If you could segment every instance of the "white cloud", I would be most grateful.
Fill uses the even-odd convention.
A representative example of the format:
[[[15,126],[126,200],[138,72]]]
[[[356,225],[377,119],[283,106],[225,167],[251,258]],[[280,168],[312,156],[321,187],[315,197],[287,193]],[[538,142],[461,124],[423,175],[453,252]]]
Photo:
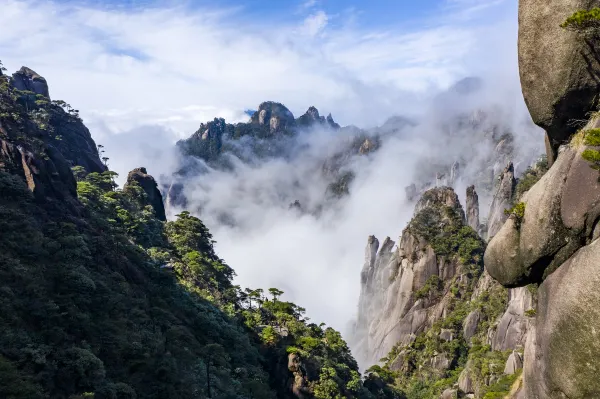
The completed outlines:
[[[456,0],[415,30],[361,26],[358,11],[331,15],[313,9],[317,4],[309,0],[310,16],[285,23],[276,19],[251,19],[239,9],[194,9],[167,6],[133,10],[64,5],[58,2],[27,0],[3,0],[0,15],[0,58],[11,71],[25,64],[47,78],[52,98],[65,100],[80,110],[96,141],[105,145],[111,166],[124,177],[133,167],[146,166],[155,176],[172,169],[176,155],[167,150],[175,140],[190,135],[200,123],[218,116],[234,122],[248,119],[242,112],[267,100],[282,101],[298,116],[313,104],[342,124],[375,125],[393,114],[423,113],[423,104],[438,90],[471,73],[503,73],[497,85],[519,87],[516,60],[516,9],[488,0],[482,8],[473,0]],[[261,223],[262,229],[237,232],[213,224],[220,254],[237,270],[243,283],[257,286],[282,285],[317,321],[326,318],[338,328],[354,313],[364,244],[369,234],[398,236],[411,209],[403,208],[404,187],[410,177],[403,157],[408,149],[400,145],[389,145],[379,161],[366,166],[356,181],[353,199],[344,207],[341,221],[331,224],[306,218],[298,220],[266,200],[257,204],[236,201],[228,191],[234,182],[257,181],[256,187],[272,187],[263,181],[279,176],[279,184],[308,171],[295,165],[274,164],[260,170],[243,170],[241,176],[218,176],[209,191],[244,216]],[[494,17],[507,14],[508,19]]]
[[[324,30],[328,23],[329,19],[328,15],[324,11],[320,10],[305,18],[303,26],[303,30],[310,36],[315,36]]]

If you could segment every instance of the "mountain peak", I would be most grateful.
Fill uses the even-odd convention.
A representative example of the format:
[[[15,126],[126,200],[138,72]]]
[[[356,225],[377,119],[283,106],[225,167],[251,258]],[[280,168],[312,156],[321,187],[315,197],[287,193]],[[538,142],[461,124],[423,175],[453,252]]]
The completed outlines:
[[[50,99],[48,85],[46,79],[31,69],[23,65],[19,71],[15,72],[12,76],[12,84],[16,89],[25,91],[25,90],[33,92],[44,96]]]

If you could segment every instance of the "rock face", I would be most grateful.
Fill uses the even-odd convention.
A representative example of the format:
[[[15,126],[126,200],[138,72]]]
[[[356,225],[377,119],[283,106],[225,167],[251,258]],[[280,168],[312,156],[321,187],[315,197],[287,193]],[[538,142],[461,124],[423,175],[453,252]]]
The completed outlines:
[[[16,89],[24,91],[30,91],[44,96],[50,99],[48,85],[45,79],[30,68],[23,66],[20,70],[12,75],[11,83]]]
[[[521,355],[517,352],[513,350],[506,363],[504,371],[504,374],[509,375],[515,374],[519,369],[522,369],[523,365],[522,359]]]
[[[491,241],[485,255],[485,266],[490,275],[509,288],[532,283],[540,283],[534,329],[530,324],[524,355],[524,396],[530,399],[553,398],[591,398],[600,396],[600,384],[596,376],[600,366],[600,347],[595,328],[600,322],[600,297],[596,288],[599,281],[598,258],[600,252],[596,228],[600,215],[600,185],[597,171],[582,157],[583,151],[590,148],[583,144],[584,140],[574,140],[570,145],[562,147],[555,162],[550,169],[522,198],[525,208],[522,216],[512,215]],[[525,288],[518,288],[514,301],[517,314],[531,305]],[[498,334],[505,329],[502,325],[516,326],[515,321],[502,320],[498,328]],[[596,127],[593,120],[580,135],[586,135],[589,127]],[[494,345],[503,347],[496,335]],[[518,337],[522,335],[517,327],[513,333]]]
[[[156,216],[159,220],[166,221],[166,218],[162,195],[154,178],[148,174],[146,168],[141,167],[133,170],[128,174],[127,181],[124,188],[131,186],[134,182],[140,186],[146,194],[149,206],[150,204],[155,212]]]
[[[546,130],[551,147],[555,149],[567,140],[577,130],[577,126],[571,123],[575,120],[583,120],[587,118],[587,113],[595,109],[600,79],[597,49],[593,42],[584,40],[579,34],[562,29],[559,25],[577,11],[600,7],[600,0],[519,0],[519,33],[518,48],[521,83],[525,100],[534,122]]]
[[[533,298],[531,292],[525,287],[522,287],[509,290],[509,300],[507,309],[500,319],[493,336],[492,347],[493,350],[503,351],[512,349],[523,348],[527,337],[527,333],[530,327],[531,319],[526,316],[526,312],[534,308]]]
[[[598,270],[598,260],[600,256],[600,243],[597,239],[591,244],[581,249],[544,281],[540,287],[535,333],[528,342],[524,368],[525,386],[529,398],[535,399],[548,398],[587,398],[600,397],[600,381],[597,377],[600,369],[600,342],[597,337],[597,327],[600,322],[600,295],[597,288],[600,281],[600,274]]]
[[[512,162],[510,162],[499,177],[499,179],[493,198],[488,217],[488,227],[487,234],[489,238],[491,238],[496,235],[508,217],[504,211],[510,208],[516,185],[516,180],[514,174],[514,168]]]
[[[73,207],[77,196],[76,189],[76,182],[71,170],[68,162],[56,148],[47,148],[48,155],[46,159],[35,157],[33,153],[20,146],[12,144],[10,142],[0,139],[0,170],[19,176],[25,180],[29,189],[38,200],[43,201],[50,199],[57,200],[69,204]],[[0,127],[0,133],[4,132],[1,126]]]
[[[294,115],[284,105],[274,102],[263,102],[259,107],[256,113],[251,117],[251,123],[252,123],[268,127],[271,133],[275,133],[283,130],[291,126],[294,122]]]
[[[359,301],[359,311],[355,334],[354,354],[361,364],[372,364],[388,354],[391,348],[398,343],[406,345],[413,341],[417,335],[445,316],[449,298],[449,284],[458,278],[465,279],[460,262],[447,258],[437,256],[430,243],[418,231],[420,226],[416,221],[440,210],[448,209],[457,216],[454,222],[463,225],[464,213],[456,195],[452,189],[445,187],[430,190],[420,199],[415,208],[415,218],[403,232],[396,249],[394,241],[386,237],[382,246],[374,236],[369,237],[365,254],[365,263],[361,275],[361,293]],[[448,368],[450,361],[443,353],[430,360],[430,366],[436,369]],[[454,339],[450,331],[440,331],[440,339],[447,341]],[[449,221],[439,220],[440,226]],[[439,280],[439,285],[431,283]]]
[[[474,230],[478,232],[480,227],[479,214],[479,199],[476,191],[475,190],[475,186],[468,186],[466,194],[466,217],[467,225],[474,229]]]
[[[592,238],[593,229],[600,214],[600,184],[598,180],[598,174],[582,156],[585,146],[563,148],[552,168],[521,198],[525,208],[522,220],[512,216],[489,244],[485,257],[486,270],[502,284],[508,286],[517,286],[534,282],[539,282],[568,259],[574,252]]]

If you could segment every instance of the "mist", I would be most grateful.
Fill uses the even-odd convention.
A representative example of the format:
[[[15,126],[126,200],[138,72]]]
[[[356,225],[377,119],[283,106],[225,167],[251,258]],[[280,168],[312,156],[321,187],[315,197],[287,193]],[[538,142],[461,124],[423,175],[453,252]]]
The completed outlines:
[[[429,13],[430,18],[382,27],[364,24],[351,9],[316,20],[317,8],[298,15],[299,20],[252,20],[232,9],[191,10],[165,5],[145,10],[109,9],[80,5],[72,7],[60,3],[7,0],[0,21],[8,33],[0,38],[0,55],[11,72],[26,64],[48,79],[52,99],[64,99],[76,106],[97,143],[104,145],[111,169],[118,171],[121,186],[129,170],[142,165],[164,185],[183,164],[174,142],[190,135],[202,123],[222,116],[230,123],[246,120],[244,111],[268,100],[283,102],[297,117],[313,104],[325,114],[331,112],[338,123],[371,130],[396,114],[416,123],[381,137],[381,149],[368,155],[351,157],[344,167],[355,174],[348,196],[333,202],[325,194],[328,182],[321,172],[323,163],[353,137],[350,131],[311,130],[284,146],[286,155],[249,163],[232,158],[230,171],[212,169],[185,182],[188,209],[203,219],[216,239],[216,252],[237,271],[236,284],[258,288],[278,287],[286,292],[283,298],[306,308],[308,316],[315,322],[324,322],[349,336],[349,325],[356,314],[365,246],[369,235],[397,240],[412,215],[414,203],[407,201],[405,187],[413,183],[435,182],[435,174],[458,160],[463,166],[454,186],[464,206],[465,187],[474,183],[480,194],[481,216],[486,217],[490,194],[477,186],[494,150],[490,137],[506,129],[515,136],[514,162],[519,175],[543,149],[543,135],[531,122],[521,95],[517,65],[517,2],[512,0],[489,1],[449,0]],[[467,95],[446,89],[469,75],[481,77],[483,87]],[[482,123],[461,125],[454,119],[459,115]],[[306,212],[298,212],[288,206],[297,199]],[[491,167],[494,174],[506,166],[501,162]],[[171,219],[179,211],[171,208]]]
[[[507,164],[494,162],[495,139],[506,133],[513,134],[516,144],[513,155],[518,175],[542,153],[542,134],[530,121],[518,90],[499,90],[488,78],[473,92],[461,93],[459,85],[437,95],[424,106],[420,116],[411,115],[414,125],[386,123],[386,129],[367,130],[371,134],[380,133],[381,148],[367,155],[353,155],[342,167],[356,175],[350,186],[350,195],[334,201],[326,196],[327,180],[321,170],[324,162],[342,149],[353,137],[353,129],[334,130],[318,128],[300,133],[296,139],[289,141],[281,156],[255,160],[249,164],[231,156],[232,169],[218,170],[202,164],[207,173],[183,179],[187,208],[203,219],[215,237],[217,252],[237,272],[236,283],[243,287],[264,288],[277,287],[285,292],[285,298],[306,308],[308,316],[317,323],[324,322],[350,336],[360,290],[360,273],[364,260],[364,250],[369,235],[397,240],[413,213],[414,203],[407,199],[405,188],[412,183],[435,182],[436,172],[449,169],[454,161],[462,163],[458,179],[452,183],[464,206],[466,187],[474,183],[481,196],[481,215],[486,218],[492,191],[479,183],[493,172],[495,176]],[[304,212],[289,207],[298,199]],[[170,209],[171,218],[181,209]]]

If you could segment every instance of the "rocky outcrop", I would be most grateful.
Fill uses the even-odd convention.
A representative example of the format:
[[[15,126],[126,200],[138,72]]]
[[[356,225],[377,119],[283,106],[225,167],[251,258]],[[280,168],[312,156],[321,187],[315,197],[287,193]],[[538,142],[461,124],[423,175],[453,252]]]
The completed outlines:
[[[528,397],[532,399],[551,398],[591,398],[600,396],[600,381],[597,376],[600,371],[600,345],[597,328],[600,323],[600,301],[598,261],[600,257],[600,242],[596,240],[589,245],[582,248],[545,280],[540,287],[535,332],[528,341],[525,355],[524,382]]]
[[[505,210],[511,208],[512,200],[516,185],[516,180],[514,174],[514,168],[512,162],[510,162],[498,178],[498,182],[494,192],[493,199],[489,212],[487,227],[487,237],[491,238],[495,236],[501,228],[508,217],[505,212]]]
[[[45,79],[30,68],[23,66],[19,71],[15,72],[12,76],[11,82],[13,86],[18,90],[25,91],[30,91],[37,94],[50,98],[49,93],[48,85]]]
[[[463,336],[466,341],[469,342],[471,338],[475,335],[478,326],[484,315],[478,310],[473,310],[468,314],[463,323]]]
[[[0,138],[0,170],[19,176],[26,182],[29,189],[38,201],[55,200],[68,205],[73,209],[75,208],[77,194],[76,189],[76,182],[68,162],[57,149],[49,146],[46,150],[47,156],[43,158],[37,157],[30,151],[19,145],[15,145]],[[0,133],[4,130],[0,127]]]
[[[513,351],[507,360],[504,371],[504,374],[509,375],[515,374],[517,371],[523,368],[523,363],[521,355],[517,352],[513,350]]]
[[[540,281],[564,262],[580,247],[591,240],[596,222],[600,216],[600,184],[598,174],[582,156],[586,146],[564,147],[553,167],[522,197],[524,212],[523,217],[511,216],[491,242],[485,256],[486,269],[493,277],[505,286],[516,286]]]
[[[600,278],[597,268],[600,249],[595,231],[600,215],[600,185],[598,173],[582,155],[585,150],[594,148],[584,145],[587,128],[570,145],[561,147],[555,162],[547,173],[521,198],[524,208],[523,214],[513,214],[490,243],[485,255],[485,266],[490,275],[506,286],[514,287],[532,283],[540,283],[534,329],[530,324],[524,356],[524,391],[527,398],[582,398],[595,397],[600,394],[600,385],[595,377],[600,365],[597,361],[600,349],[594,328],[600,321],[600,299],[595,288]],[[499,340],[505,325],[514,326],[516,321],[504,320],[500,324],[493,344],[502,348]],[[518,303],[519,312],[528,307],[531,300],[525,296]],[[522,335],[517,327],[513,332],[517,338]],[[596,127],[593,120],[587,127]],[[526,294],[526,287],[517,289]]]
[[[251,118],[251,123],[261,126],[267,127],[271,133],[280,132],[293,125],[294,121],[294,115],[282,104],[268,101],[261,104],[256,112]]]
[[[153,207],[156,216],[159,220],[166,221],[166,218],[162,195],[154,178],[148,174],[146,168],[140,167],[129,172],[124,188],[126,189],[135,183],[140,186],[146,195],[147,203]]]
[[[380,248],[379,241],[373,236],[369,237],[365,255],[365,263],[361,275],[361,292],[359,302],[359,310],[355,333],[354,353],[360,364],[373,364],[386,355],[395,344],[407,345],[414,341],[416,335],[424,331],[437,321],[446,316],[451,297],[450,286],[466,287],[468,278],[461,263],[452,256],[438,256],[427,239],[434,239],[423,235],[421,222],[429,220],[443,231],[442,226],[454,223],[461,227],[464,222],[464,213],[455,192],[448,187],[429,190],[416,205],[415,216],[403,233],[395,250],[393,241],[387,237]],[[452,360],[442,352],[430,359],[428,366],[438,370],[446,369]],[[440,330],[438,334],[442,341],[454,340],[454,335],[449,331]],[[447,212],[453,215],[454,219],[446,219]]]
[[[323,126],[337,129],[341,126],[335,122],[330,114],[326,117],[320,115],[318,110],[312,105],[306,112],[295,121],[296,126],[300,127],[304,127]]]
[[[288,370],[292,373],[293,377],[291,383],[291,390],[295,397],[299,399],[307,399],[313,397],[312,393],[306,373],[307,373],[303,363],[301,359],[298,355],[294,353],[290,353],[288,356]]]
[[[471,186],[467,188],[466,195],[466,223],[478,233],[480,228],[479,211],[479,199],[476,191],[475,190],[475,186]]]
[[[600,68],[597,43],[593,40],[586,40],[576,33],[564,29],[559,26],[576,11],[589,9],[600,6],[600,2],[596,0],[519,0],[519,35],[518,46],[520,75],[524,97],[534,122],[547,131],[550,145],[554,150],[578,130],[574,121],[587,119],[587,113],[595,109],[600,79]],[[549,161],[553,160],[549,153]]]
[[[526,316],[527,312],[534,309],[533,296],[526,286],[509,290],[509,300],[507,309],[500,319],[493,336],[492,347],[493,350],[503,351],[520,348],[524,347],[528,331],[530,327],[531,319]]]

